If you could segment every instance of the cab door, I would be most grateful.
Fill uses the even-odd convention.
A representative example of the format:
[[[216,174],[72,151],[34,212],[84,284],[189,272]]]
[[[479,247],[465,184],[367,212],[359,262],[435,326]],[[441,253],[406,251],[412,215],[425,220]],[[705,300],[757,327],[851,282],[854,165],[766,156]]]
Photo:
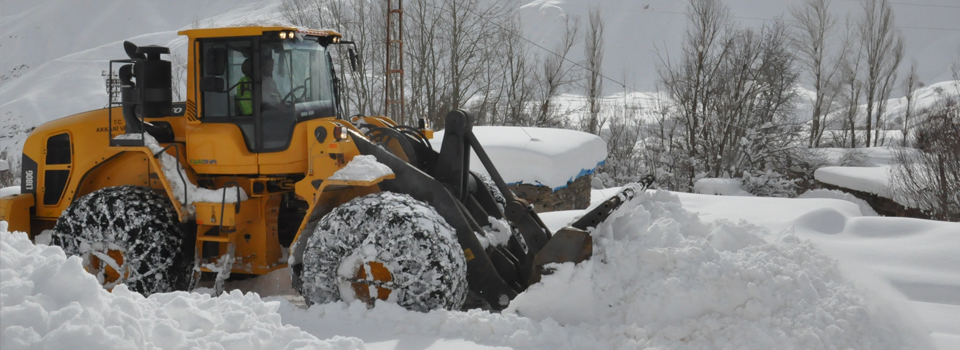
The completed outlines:
[[[200,123],[190,123],[187,128],[187,153],[188,161],[198,174],[258,174],[256,147],[255,116],[249,112],[252,94],[246,93],[244,89],[253,89],[250,78],[243,71],[243,64],[254,52],[253,39],[248,37],[240,38],[206,39],[197,40],[192,48],[196,56],[199,52],[197,85],[200,96],[198,109],[200,116]]]

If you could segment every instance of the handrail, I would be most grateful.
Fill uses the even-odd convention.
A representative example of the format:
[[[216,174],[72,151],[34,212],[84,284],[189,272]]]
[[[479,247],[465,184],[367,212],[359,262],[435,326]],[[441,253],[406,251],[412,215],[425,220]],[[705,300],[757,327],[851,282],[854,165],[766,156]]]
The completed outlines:
[[[241,203],[240,196],[240,185],[235,181],[230,181],[225,183],[222,191],[221,211],[220,220],[219,231],[225,233],[231,233],[236,231],[236,225],[230,231],[225,231],[223,227],[225,208],[226,191],[227,187],[232,184],[236,186],[237,190],[236,202],[235,209],[235,214],[239,214],[240,210]],[[236,224],[237,220],[235,216],[234,220]]]

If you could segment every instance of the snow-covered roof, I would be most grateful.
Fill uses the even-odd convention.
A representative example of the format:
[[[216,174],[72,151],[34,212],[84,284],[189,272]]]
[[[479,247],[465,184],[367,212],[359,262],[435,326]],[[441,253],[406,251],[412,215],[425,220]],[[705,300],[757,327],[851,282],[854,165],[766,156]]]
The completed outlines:
[[[606,143],[597,135],[571,130],[546,128],[495,126],[476,126],[472,130],[505,181],[510,184],[523,183],[547,186],[554,190],[566,187],[568,183],[592,172],[606,160]],[[476,172],[488,174],[475,154],[471,152],[470,169]],[[439,150],[444,134],[440,130],[432,141],[434,148]]]
[[[890,197],[888,189],[890,178],[890,166],[868,167],[853,167],[831,166],[817,169],[814,174],[816,180],[828,184],[853,190],[875,194],[885,197]]]

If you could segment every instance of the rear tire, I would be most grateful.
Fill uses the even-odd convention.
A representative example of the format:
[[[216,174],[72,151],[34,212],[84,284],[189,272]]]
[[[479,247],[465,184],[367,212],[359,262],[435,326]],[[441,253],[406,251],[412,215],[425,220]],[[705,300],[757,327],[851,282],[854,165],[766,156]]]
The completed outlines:
[[[376,299],[391,301],[410,310],[425,311],[436,309],[459,309],[463,304],[467,290],[466,262],[454,230],[432,207],[407,195],[387,192],[382,192],[356,198],[337,207],[321,219],[313,235],[308,239],[303,258],[302,270],[294,274],[294,284],[308,304],[322,304],[341,300],[350,301],[358,299],[370,302]]]
[[[58,220],[52,235],[52,244],[62,247],[66,254],[80,256],[86,268],[108,289],[122,283],[132,290],[146,295],[189,289],[195,285],[197,277],[193,270],[194,250],[189,248],[195,244],[179,221],[176,211],[168,199],[148,188],[132,186],[106,187],[75,200]]]

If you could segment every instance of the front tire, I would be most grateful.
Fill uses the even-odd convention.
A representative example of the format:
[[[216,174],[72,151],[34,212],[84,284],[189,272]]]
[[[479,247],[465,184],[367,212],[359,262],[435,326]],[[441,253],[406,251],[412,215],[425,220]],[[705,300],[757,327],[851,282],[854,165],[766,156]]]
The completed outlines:
[[[337,207],[322,218],[313,235],[308,239],[303,258],[302,271],[293,278],[300,278],[298,290],[309,304],[321,304],[341,300],[350,301],[358,299],[371,304],[377,299],[393,302],[408,309],[423,312],[435,309],[459,309],[463,304],[467,290],[466,262],[454,230],[432,207],[407,195],[387,192],[381,192],[356,198]]]
[[[66,254],[80,256],[88,272],[94,274],[105,288],[110,289],[122,283],[132,290],[146,295],[189,289],[195,285],[197,277],[193,270],[194,251],[188,248],[194,245],[181,223],[173,206],[167,198],[148,188],[133,186],[106,187],[82,197],[71,204],[58,220],[51,239],[52,244],[62,247]]]

